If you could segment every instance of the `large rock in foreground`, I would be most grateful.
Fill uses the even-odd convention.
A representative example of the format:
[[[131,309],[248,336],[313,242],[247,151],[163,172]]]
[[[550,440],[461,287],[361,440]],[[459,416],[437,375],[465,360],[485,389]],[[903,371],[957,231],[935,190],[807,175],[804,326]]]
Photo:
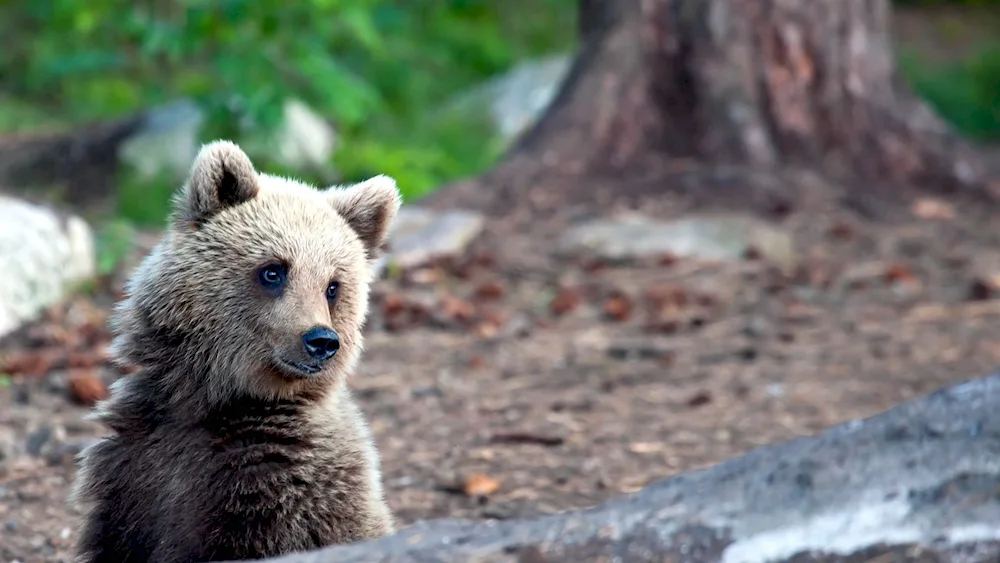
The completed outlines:
[[[665,479],[638,493],[592,509],[526,521],[510,521],[492,524],[440,520],[413,525],[388,538],[272,559],[275,563],[424,562],[574,562],[589,561],[722,563],[893,562],[997,562],[1000,555],[1000,372],[991,376],[951,387],[866,420],[849,422],[817,436],[764,447],[714,467]]]
[[[61,301],[75,285],[93,278],[96,272],[95,246],[91,230],[82,219],[72,216],[62,216],[47,208],[0,195],[0,301],[0,338],[34,318],[44,309]]]

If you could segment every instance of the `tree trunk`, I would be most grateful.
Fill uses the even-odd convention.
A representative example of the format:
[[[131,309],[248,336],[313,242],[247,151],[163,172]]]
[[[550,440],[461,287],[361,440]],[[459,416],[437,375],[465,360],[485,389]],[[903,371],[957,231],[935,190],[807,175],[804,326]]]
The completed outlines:
[[[681,159],[766,169],[777,165],[811,167],[834,177],[943,189],[988,185],[984,161],[901,83],[893,61],[888,0],[581,0],[579,26],[582,48],[564,84],[547,112],[515,145],[498,167],[480,181],[513,197],[511,190],[536,183],[547,174],[587,176],[614,174],[615,178],[647,168],[650,162]]]

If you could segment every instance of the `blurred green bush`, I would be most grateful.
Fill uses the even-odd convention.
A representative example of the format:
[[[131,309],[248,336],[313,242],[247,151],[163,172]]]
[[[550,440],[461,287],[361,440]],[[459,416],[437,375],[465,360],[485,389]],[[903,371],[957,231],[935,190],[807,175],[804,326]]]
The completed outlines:
[[[1000,5],[1000,0],[892,0],[894,5],[899,6],[972,6]]]
[[[917,93],[922,97],[945,119],[964,135],[978,141],[1000,141],[1000,43],[980,49],[967,59],[957,63],[933,64],[909,52],[900,53],[900,71]]]
[[[451,96],[509,67],[521,59],[567,48],[574,42],[576,0],[299,0],[295,3],[264,0],[156,0],[142,3],[125,0],[0,0],[0,77],[0,130],[10,131],[117,116],[182,97],[192,98],[208,111],[203,138],[241,138],[251,133],[265,134],[278,124],[286,98],[296,97],[335,124],[340,147],[333,164],[347,182],[382,171],[396,176],[408,197],[416,197],[446,180],[475,172],[490,163],[494,154],[485,119],[454,119],[431,112]],[[149,190],[144,194],[123,195],[149,208]],[[157,210],[133,210],[145,217]]]

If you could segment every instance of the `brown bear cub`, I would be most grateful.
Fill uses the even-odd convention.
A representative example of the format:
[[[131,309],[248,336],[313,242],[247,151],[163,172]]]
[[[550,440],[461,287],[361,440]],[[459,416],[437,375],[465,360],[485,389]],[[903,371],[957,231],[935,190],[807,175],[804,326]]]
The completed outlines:
[[[165,236],[134,272],[110,321],[115,337],[110,350],[117,361],[140,366],[140,371],[120,379],[94,415],[114,432],[82,453],[74,495],[85,515],[77,546],[78,562],[202,562],[261,558],[382,536],[395,530],[391,513],[384,499],[378,456],[369,430],[345,383],[362,353],[362,327],[368,311],[373,258],[380,249],[402,200],[393,179],[381,175],[351,186],[318,190],[299,182],[257,172],[247,155],[232,142],[216,141],[202,147],[184,187],[177,195]]]

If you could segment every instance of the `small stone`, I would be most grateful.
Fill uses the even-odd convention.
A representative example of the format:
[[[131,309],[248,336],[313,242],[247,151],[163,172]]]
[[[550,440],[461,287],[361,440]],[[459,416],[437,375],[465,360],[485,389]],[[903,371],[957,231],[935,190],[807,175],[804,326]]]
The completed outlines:
[[[43,426],[30,434],[27,438],[26,443],[26,450],[28,454],[35,456],[40,455],[43,449],[52,438],[54,433],[52,427],[48,426]]]
[[[504,146],[508,146],[519,134],[531,126],[544,111],[558,92],[558,88],[572,64],[572,55],[565,53],[557,53],[537,59],[523,61],[505,73],[476,86],[445,103],[443,110],[462,116],[479,117],[488,113],[496,135]]]
[[[737,261],[752,255],[774,262],[786,269],[793,268],[797,260],[791,235],[775,225],[748,215],[732,214],[696,215],[670,221],[660,221],[640,215],[631,215],[615,218],[590,221],[568,229],[560,238],[558,244],[559,251],[566,255],[593,254],[598,258],[614,262],[625,262],[666,255],[712,260]]]
[[[324,118],[300,100],[292,99],[285,102],[283,126],[276,136],[277,146],[276,156],[279,162],[295,169],[322,168],[326,166],[336,149],[337,141],[336,131]]]
[[[139,179],[150,180],[162,175],[180,182],[187,173],[200,147],[198,132],[205,118],[204,113],[192,99],[178,99],[147,110],[143,128],[121,144],[119,158],[123,166],[137,175]]]
[[[389,263],[401,268],[411,268],[428,262],[434,259],[448,257],[460,254],[481,231],[485,220],[481,214],[459,210],[439,212],[412,206],[404,206],[399,211],[393,223],[389,237],[387,253],[376,261],[376,269],[380,274]]]
[[[0,196],[0,266],[5,274],[0,280],[0,336],[5,335],[25,323],[38,317],[43,310],[64,300],[77,284],[90,280],[96,275],[96,254],[93,234],[86,222],[75,216],[66,216],[44,207],[5,196]]]

